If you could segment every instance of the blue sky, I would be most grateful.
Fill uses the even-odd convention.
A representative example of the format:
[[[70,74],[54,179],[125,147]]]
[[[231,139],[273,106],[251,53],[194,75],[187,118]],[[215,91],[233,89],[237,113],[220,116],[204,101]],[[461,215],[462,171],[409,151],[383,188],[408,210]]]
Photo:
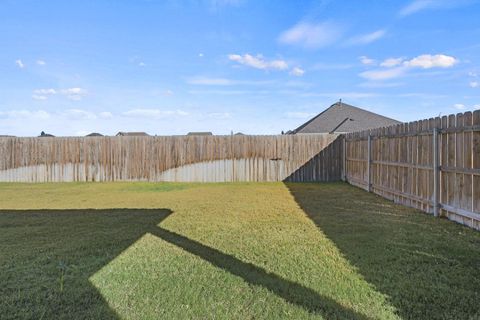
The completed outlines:
[[[58,135],[82,135],[93,131],[111,135],[119,131],[144,131],[157,135],[184,134],[190,131],[212,131],[217,134],[227,134],[233,131],[254,134],[274,134],[294,128],[341,98],[346,102],[403,121],[407,121],[472,110],[480,108],[480,2],[471,0],[349,1],[257,1],[250,0],[146,1],[40,1],[0,0],[0,133],[24,136],[38,135],[41,130]]]

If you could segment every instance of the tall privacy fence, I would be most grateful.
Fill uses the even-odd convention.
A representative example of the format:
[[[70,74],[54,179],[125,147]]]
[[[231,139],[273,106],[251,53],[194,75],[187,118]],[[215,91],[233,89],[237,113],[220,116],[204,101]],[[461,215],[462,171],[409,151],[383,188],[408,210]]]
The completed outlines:
[[[169,181],[204,182],[246,181],[328,181],[341,179],[342,164],[341,159],[342,143],[335,134],[312,134],[306,135],[251,136],[244,135],[230,136],[179,136],[157,137],[76,137],[54,138],[0,138],[0,181],[13,182],[109,181]]]
[[[480,230],[480,111],[472,112],[406,123],[389,127],[348,134],[344,137],[344,177],[348,182],[404,205],[414,207],[435,215],[443,215],[453,220]]]
[[[115,181],[167,181],[200,182],[258,181],[287,181],[310,182],[345,180],[355,185],[404,205],[414,207],[437,216],[441,215],[480,230],[480,111],[408,123],[344,135],[326,134],[312,134],[265,136],[200,136],[130,137],[0,138],[0,181],[11,182]]]

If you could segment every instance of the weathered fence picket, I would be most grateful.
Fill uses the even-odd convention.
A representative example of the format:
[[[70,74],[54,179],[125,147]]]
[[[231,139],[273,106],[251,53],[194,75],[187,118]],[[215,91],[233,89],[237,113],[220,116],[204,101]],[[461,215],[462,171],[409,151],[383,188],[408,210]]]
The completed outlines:
[[[213,182],[236,181],[324,181],[339,180],[341,176],[342,164],[340,160],[342,141],[334,134],[305,134],[299,135],[258,136],[185,136],[151,137],[76,137],[54,138],[0,138],[0,181],[17,182],[101,181],[180,181]]]
[[[473,113],[469,112],[432,119],[424,120],[383,128],[347,134],[345,138],[345,172],[347,181],[353,184],[405,205],[414,207],[437,216],[442,215],[450,219],[480,230],[480,110]]]

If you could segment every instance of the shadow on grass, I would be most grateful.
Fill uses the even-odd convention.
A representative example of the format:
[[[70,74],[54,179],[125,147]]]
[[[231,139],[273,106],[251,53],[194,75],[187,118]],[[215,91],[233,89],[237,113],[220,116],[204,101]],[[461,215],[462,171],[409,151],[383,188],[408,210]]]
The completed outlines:
[[[171,211],[167,209],[153,210],[133,209],[89,210],[0,210],[0,319],[119,319],[118,315],[111,309],[98,291],[91,285],[89,278],[169,215]]]
[[[181,248],[188,252],[197,256],[217,267],[223,269],[232,274],[241,278],[246,282],[252,285],[261,286],[267,289],[288,302],[300,306],[312,313],[320,314],[327,319],[368,319],[368,318],[339,304],[332,299],[320,295],[311,289],[267,271],[250,263],[246,263],[234,257],[173,232],[167,230],[159,227],[153,234],[164,240]]]
[[[357,268],[359,273],[379,291],[387,295],[391,304],[396,307],[398,314],[404,319],[480,319],[480,272],[480,233],[446,220],[433,218],[416,210],[397,205],[380,197],[343,183],[317,184],[300,184],[286,182],[286,186],[298,204],[323,233],[333,242],[349,262]]]
[[[119,209],[89,210],[0,210],[0,297],[0,311],[3,319],[37,318],[50,319],[115,319],[120,318],[91,283],[89,278],[130,246],[146,233],[154,235],[242,279],[249,284],[263,287],[290,303],[297,305],[312,313],[320,314],[328,319],[368,319],[366,317],[342,306],[330,298],[322,296],[308,288],[269,272],[252,264],[243,262],[235,257],[171,231],[159,227],[159,223],[173,213],[168,209]]]

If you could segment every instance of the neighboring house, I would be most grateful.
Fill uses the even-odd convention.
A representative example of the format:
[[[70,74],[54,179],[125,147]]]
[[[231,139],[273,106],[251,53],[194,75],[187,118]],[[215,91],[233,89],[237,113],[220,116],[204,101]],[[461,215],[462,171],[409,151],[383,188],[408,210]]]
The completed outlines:
[[[118,136],[150,136],[147,133],[143,132],[119,132],[115,135]]]
[[[46,133],[43,131],[42,131],[40,135],[37,137],[55,137],[54,135]]]
[[[213,135],[212,132],[190,132],[186,135],[189,136],[209,136]]]
[[[316,133],[343,133],[354,132],[399,124],[402,122],[356,107],[355,107],[339,101],[328,108],[296,129],[292,131],[287,132],[287,134]]]
[[[88,137],[100,137],[104,136],[102,134],[93,132],[94,133],[91,133],[85,136]]]

